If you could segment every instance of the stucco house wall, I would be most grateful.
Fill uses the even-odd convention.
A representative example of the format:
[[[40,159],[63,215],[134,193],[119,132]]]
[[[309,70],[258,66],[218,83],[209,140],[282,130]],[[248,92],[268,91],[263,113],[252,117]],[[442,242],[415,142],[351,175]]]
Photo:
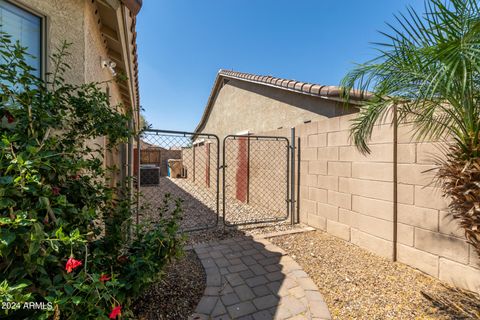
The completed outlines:
[[[98,21],[99,19],[97,8],[95,2],[87,1],[84,4],[84,36],[85,58],[83,66],[84,82],[98,82],[103,89],[109,94],[112,107],[119,106],[122,102],[120,91],[117,83],[113,80],[113,76],[108,68],[102,68],[101,61],[108,58],[108,53],[104,43],[104,40],[101,34]],[[121,179],[120,173],[122,168],[122,163],[126,161],[125,157],[122,158],[122,152],[125,153],[126,151],[125,147],[121,147],[114,150],[106,152],[104,156],[104,167],[110,167],[115,166],[117,169],[116,174],[113,175],[111,184],[114,185]],[[106,138],[99,137],[91,142],[105,147],[108,142]],[[124,148],[124,150],[119,149]]]
[[[64,62],[70,66],[65,75],[65,79],[68,83],[77,84],[92,82],[98,82],[103,89],[109,94],[112,107],[119,106],[119,110],[125,112],[126,108],[120,104],[125,103],[125,95],[123,99],[118,83],[114,81],[113,73],[107,68],[102,67],[102,60],[109,60],[109,54],[105,39],[101,30],[102,24],[97,1],[84,0],[12,0],[13,4],[22,6],[44,18],[44,37],[43,41],[45,69],[46,73],[50,72],[53,66],[50,57],[61,46],[63,41],[70,43],[68,50],[71,54],[64,58]],[[121,169],[125,170],[127,147],[122,146],[116,150],[103,154],[104,166],[114,166],[118,168],[117,173],[112,176],[112,186],[121,178]],[[107,142],[105,137],[98,137],[90,142],[90,147],[95,148],[99,145],[104,147]],[[133,75],[128,81],[134,81]]]
[[[208,141],[205,143],[192,145],[191,147],[182,149],[181,158],[183,162],[183,167],[186,171],[186,179],[200,187],[216,189],[217,187],[217,177],[218,171],[216,143]]]
[[[64,40],[71,43],[70,52],[76,53],[66,58],[65,62],[69,64],[71,68],[71,72],[66,76],[66,80],[71,83],[80,84],[85,82],[85,72],[84,65],[86,60],[85,47],[85,21],[86,5],[87,1],[69,0],[16,0],[12,3],[23,5],[28,8],[46,18],[46,29],[45,31],[46,37],[44,45],[46,46],[46,66],[47,72],[52,69],[51,61],[47,57],[56,51],[55,50],[61,43]]]

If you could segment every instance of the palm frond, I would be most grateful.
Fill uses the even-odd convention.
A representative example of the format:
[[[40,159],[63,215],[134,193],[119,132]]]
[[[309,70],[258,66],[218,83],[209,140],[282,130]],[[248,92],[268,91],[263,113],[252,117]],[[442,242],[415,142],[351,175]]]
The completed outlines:
[[[356,88],[362,93],[376,98],[366,100],[358,117],[352,124],[352,135],[359,151],[368,152],[368,141],[374,126],[373,120],[377,120],[386,108],[385,103],[395,101],[406,104],[400,110],[399,120],[405,119],[409,113],[414,124],[417,128],[416,133],[420,139],[425,139],[448,135],[461,142],[462,148],[468,147],[472,150],[470,156],[479,156],[480,108],[480,13],[478,0],[425,0],[425,14],[419,14],[409,6],[406,13],[395,16],[396,25],[388,24],[390,32],[380,32],[386,39],[385,43],[376,43],[379,55],[374,59],[358,66],[344,77],[340,85],[344,87],[346,103],[349,99],[349,92]]]

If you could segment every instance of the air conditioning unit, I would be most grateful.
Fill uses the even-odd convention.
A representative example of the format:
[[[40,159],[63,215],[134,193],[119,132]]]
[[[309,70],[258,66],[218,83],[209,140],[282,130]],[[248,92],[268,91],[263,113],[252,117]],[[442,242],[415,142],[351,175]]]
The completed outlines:
[[[160,182],[160,167],[154,166],[142,165],[140,168],[140,186],[158,186]]]

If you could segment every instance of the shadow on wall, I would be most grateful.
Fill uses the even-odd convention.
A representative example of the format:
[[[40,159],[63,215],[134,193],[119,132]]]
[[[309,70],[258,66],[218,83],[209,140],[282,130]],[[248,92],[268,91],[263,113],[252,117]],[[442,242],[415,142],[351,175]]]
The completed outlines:
[[[342,102],[338,102],[317,97],[267,86],[255,84],[243,81],[233,80],[229,80],[227,84],[237,88],[255,93],[284,103],[294,107],[303,109],[310,112],[315,113],[321,116],[330,118],[338,116],[350,114],[358,112],[358,108],[353,107],[347,108]]]

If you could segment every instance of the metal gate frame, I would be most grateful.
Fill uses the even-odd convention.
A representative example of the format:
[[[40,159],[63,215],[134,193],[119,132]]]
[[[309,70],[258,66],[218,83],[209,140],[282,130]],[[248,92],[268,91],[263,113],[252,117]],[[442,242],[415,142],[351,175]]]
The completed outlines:
[[[290,216],[292,220],[292,225],[294,222],[293,216],[294,208],[294,201],[291,200],[294,195],[293,183],[290,183],[290,179],[294,178],[293,172],[291,167],[294,163],[294,157],[290,159],[294,154],[291,150],[296,147],[291,145],[289,139],[285,137],[275,136],[249,135],[227,135],[223,140],[222,148],[223,158],[221,169],[222,169],[222,204],[223,220],[224,226],[230,227],[241,226],[265,223],[272,223],[286,221]],[[248,146],[250,146],[250,140],[260,140],[264,139],[280,141],[285,141],[286,143],[286,180],[286,214],[284,217],[267,219],[261,219],[235,223],[229,223],[226,219],[226,187],[226,168],[229,164],[226,164],[226,141],[233,138],[235,140],[241,138],[247,138],[248,142]],[[248,166],[247,173],[249,170]]]
[[[212,139],[212,138],[216,140],[216,168],[213,169],[217,171],[216,178],[216,186],[215,190],[216,194],[216,207],[215,214],[216,212],[215,224],[203,227],[190,228],[182,230],[184,232],[192,232],[213,229],[218,227],[219,220],[220,206],[219,204],[220,200],[220,194],[219,196],[220,189],[219,185],[220,181],[219,175],[221,166],[220,161],[220,140],[217,135],[213,134],[203,133],[198,133],[183,131],[164,130],[154,129],[143,129],[137,136],[137,164],[138,168],[137,175],[137,192],[140,192],[140,186],[141,180],[140,176],[141,154],[140,150],[141,142],[141,137],[143,133],[152,133],[156,135],[168,135],[182,137],[192,136],[192,138],[199,137],[205,137],[208,139]],[[137,225],[139,222],[139,201],[137,201],[137,206],[136,215]]]

